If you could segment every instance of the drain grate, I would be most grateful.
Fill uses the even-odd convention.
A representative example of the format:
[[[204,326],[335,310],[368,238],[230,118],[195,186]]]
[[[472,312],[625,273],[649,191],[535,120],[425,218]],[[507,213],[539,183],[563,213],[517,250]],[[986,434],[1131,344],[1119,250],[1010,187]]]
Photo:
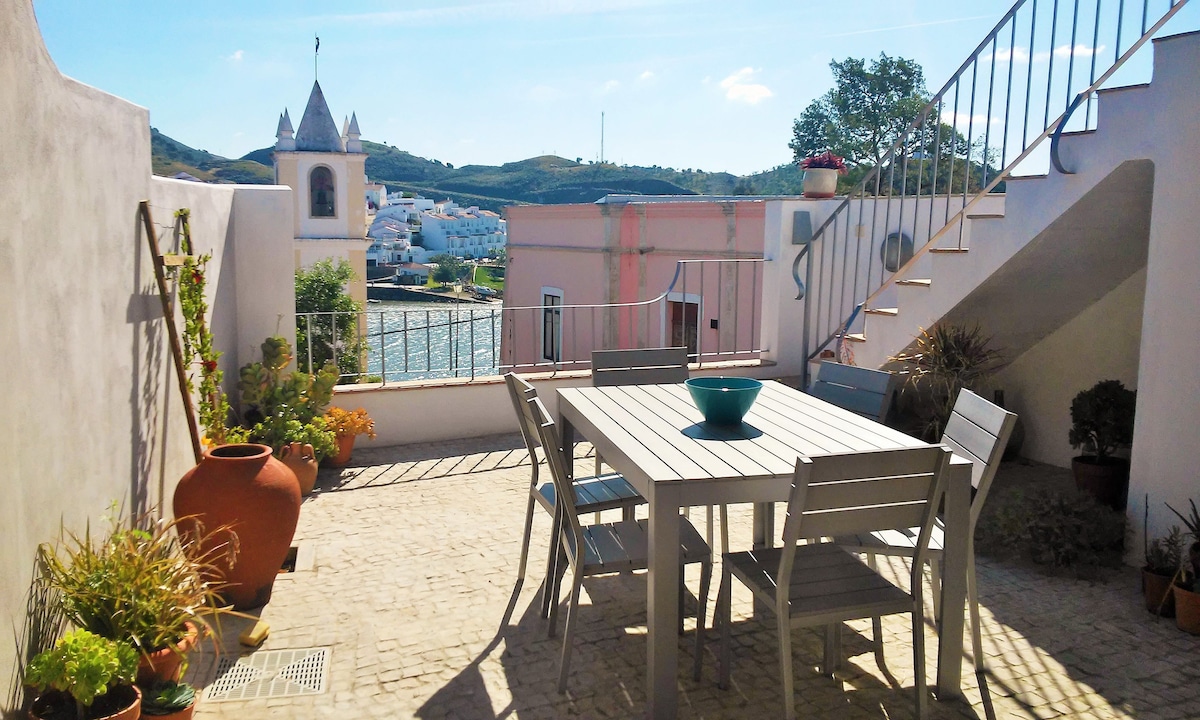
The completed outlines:
[[[219,658],[215,680],[206,690],[205,699],[209,701],[225,701],[318,694],[326,692],[328,662],[330,647],[285,650],[261,651],[247,656]]]

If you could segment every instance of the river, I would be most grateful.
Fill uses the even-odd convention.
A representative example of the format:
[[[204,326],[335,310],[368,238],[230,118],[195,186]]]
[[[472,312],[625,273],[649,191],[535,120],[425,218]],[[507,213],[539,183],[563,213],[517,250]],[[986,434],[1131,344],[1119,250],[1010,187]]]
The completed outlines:
[[[364,336],[368,345],[368,376],[382,377],[388,382],[486,376],[499,374],[499,356],[501,332],[501,305],[457,304],[382,301],[365,306]]]

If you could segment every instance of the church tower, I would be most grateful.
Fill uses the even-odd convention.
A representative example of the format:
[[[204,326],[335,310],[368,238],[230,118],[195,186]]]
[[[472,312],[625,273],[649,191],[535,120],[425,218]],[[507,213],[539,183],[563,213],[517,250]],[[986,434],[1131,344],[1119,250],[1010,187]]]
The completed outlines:
[[[351,296],[363,303],[366,299],[366,252],[370,245],[366,237],[365,163],[356,116],[344,124],[343,132],[339,133],[318,81],[314,83],[308,103],[294,136],[290,117],[286,109],[277,126],[277,141],[273,155],[276,183],[293,189],[295,254],[296,268],[307,267],[324,258],[349,260],[358,278],[349,287]]]

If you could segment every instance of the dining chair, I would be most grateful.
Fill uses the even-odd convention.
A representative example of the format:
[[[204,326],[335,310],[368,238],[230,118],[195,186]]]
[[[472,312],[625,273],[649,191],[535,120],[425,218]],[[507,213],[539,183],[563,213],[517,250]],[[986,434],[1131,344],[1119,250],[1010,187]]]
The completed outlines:
[[[841,622],[854,619],[873,618],[876,662],[883,663],[882,635],[877,621],[883,615],[911,613],[917,710],[922,719],[928,715],[928,697],[925,674],[923,591],[920,569],[913,570],[909,592],[892,583],[851,553],[832,542],[799,543],[802,538],[822,538],[895,527],[920,526],[915,552],[918,561],[924,561],[952,450],[943,446],[922,447],[802,457],[797,462],[783,532],[783,547],[722,554],[722,576],[714,618],[720,624],[719,686],[727,689],[731,675],[731,578],[736,577],[775,613],[779,638],[779,655],[786,719],[795,718],[790,629],[794,627],[825,626],[825,642],[822,672],[830,675],[839,664]]]
[[[539,483],[540,463],[537,450],[540,444],[537,427],[530,420],[527,404],[529,400],[537,398],[537,390],[525,380],[510,372],[504,376],[532,465],[517,582],[523,582],[527,563],[535,504],[541,505],[551,516],[555,515],[558,494],[553,480]],[[596,513],[619,508],[625,512],[626,519],[632,519],[632,508],[647,501],[620,474],[611,474],[577,478],[571,484],[574,509],[579,512]],[[553,534],[547,562],[547,578],[552,574],[556,549]],[[543,591],[542,617],[547,617],[550,611],[549,592]]]
[[[967,584],[975,668],[981,671],[985,668],[981,644],[981,633],[974,564],[974,529],[1018,416],[963,388],[957,398],[941,439],[956,454],[972,463],[973,497],[969,514]],[[847,550],[868,554],[869,564],[874,562],[874,555],[914,557],[919,527],[893,529],[836,538],[836,542]],[[930,569],[934,616],[940,618],[940,576],[939,567],[944,551],[944,526],[940,518],[935,518],[927,559]]]
[[[600,387],[623,385],[640,385],[684,382],[689,378],[687,347],[608,350],[595,350],[591,355],[593,386]],[[597,451],[595,473],[599,475],[602,469],[603,460]]]
[[[811,395],[881,423],[885,421],[901,377],[894,373],[838,363],[826,360],[820,364],[817,375],[807,391]]]
[[[565,693],[583,577],[646,569],[648,565],[648,539],[649,521],[628,519],[613,523],[581,525],[577,506],[561,502],[557,507],[557,537],[553,543],[562,562],[555,562],[552,576],[547,577],[545,588],[552,602],[550,618],[550,636],[556,631],[561,581],[568,567],[573,572],[560,661],[558,690]],[[698,680],[704,639],[705,613],[712,572],[712,556],[710,548],[688,520],[680,517],[679,539],[680,547],[680,633],[682,629],[684,590],[684,566],[698,562],[702,565],[697,612],[694,675]],[[538,397],[532,397],[523,404],[524,422],[535,427],[554,484],[560,497],[573,490],[567,466],[570,457],[562,446],[557,427]]]

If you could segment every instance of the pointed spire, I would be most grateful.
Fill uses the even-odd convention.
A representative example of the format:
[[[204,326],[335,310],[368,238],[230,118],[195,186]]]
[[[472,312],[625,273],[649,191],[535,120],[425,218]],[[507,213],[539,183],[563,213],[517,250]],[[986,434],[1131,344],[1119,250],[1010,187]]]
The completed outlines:
[[[311,94],[295,138],[296,149],[302,151],[327,152],[345,152],[344,144],[330,112],[319,83],[315,81]]]
[[[356,114],[353,113],[345,126],[343,133],[345,140],[346,152],[351,153],[359,153],[363,152],[360,137],[360,133],[357,121]]]
[[[276,149],[283,151],[291,151],[295,149],[295,141],[293,138],[293,129],[288,112],[285,107],[285,111],[281,116],[277,128],[277,140]]]

